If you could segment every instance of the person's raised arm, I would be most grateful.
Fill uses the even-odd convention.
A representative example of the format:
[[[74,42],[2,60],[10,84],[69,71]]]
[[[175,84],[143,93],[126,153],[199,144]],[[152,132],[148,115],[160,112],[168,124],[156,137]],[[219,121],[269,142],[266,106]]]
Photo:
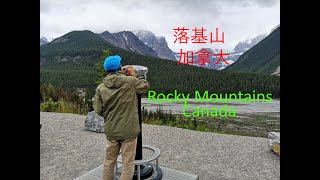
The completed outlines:
[[[135,85],[136,89],[136,93],[139,94],[143,94],[147,92],[148,92],[148,91],[150,88],[150,83],[144,79],[141,77],[143,76],[135,75],[136,79]]]
[[[132,76],[136,77],[134,82],[134,86],[137,94],[143,94],[147,92],[150,88],[150,83],[143,78],[143,76],[136,74],[135,73],[135,72],[132,66],[128,65],[127,68],[127,70],[126,75],[128,76]]]

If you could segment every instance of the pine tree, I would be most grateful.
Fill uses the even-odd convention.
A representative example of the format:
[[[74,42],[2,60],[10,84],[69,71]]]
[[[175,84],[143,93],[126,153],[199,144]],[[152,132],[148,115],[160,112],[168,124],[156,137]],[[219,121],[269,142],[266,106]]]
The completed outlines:
[[[104,53],[100,59],[100,61],[96,66],[96,70],[97,70],[99,74],[98,75],[98,80],[96,81],[96,85],[98,85],[102,83],[102,81],[107,74],[107,73],[104,69],[104,63],[105,59],[111,55],[110,49],[107,49],[103,51]]]

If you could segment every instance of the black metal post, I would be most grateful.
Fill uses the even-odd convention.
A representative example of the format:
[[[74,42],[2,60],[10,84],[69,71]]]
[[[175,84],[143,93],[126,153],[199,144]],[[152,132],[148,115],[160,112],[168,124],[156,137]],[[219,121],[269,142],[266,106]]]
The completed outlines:
[[[138,136],[136,150],[135,160],[143,160],[142,149],[142,122],[141,103],[141,94],[137,94],[138,102],[138,112],[139,120],[140,132]],[[135,170],[134,175],[132,179],[134,180],[141,179],[146,179],[152,176],[154,169],[153,171],[153,167],[151,163],[144,163],[140,165],[140,170],[137,169],[137,165],[135,168]],[[162,174],[160,172],[159,175],[155,178],[157,179],[152,178],[155,180],[161,179]],[[146,72],[145,75],[146,77]],[[139,176],[141,177],[138,177]]]
[[[141,104],[141,95],[139,94],[137,94],[138,102],[138,110],[139,120],[140,132],[138,136],[136,149],[136,153],[135,160],[141,160],[143,159],[142,150],[142,121]],[[153,173],[153,168],[151,164],[149,163],[143,163],[140,167],[140,173],[137,172],[137,165],[135,168],[134,177],[133,175],[133,180],[135,180],[140,179],[137,177],[139,173],[142,180],[145,179],[149,178]]]
[[[136,153],[135,160],[141,160],[143,159],[142,152],[142,123],[141,106],[141,95],[139,94],[137,94],[138,102],[138,110],[139,120],[140,132],[138,136],[136,149]]]

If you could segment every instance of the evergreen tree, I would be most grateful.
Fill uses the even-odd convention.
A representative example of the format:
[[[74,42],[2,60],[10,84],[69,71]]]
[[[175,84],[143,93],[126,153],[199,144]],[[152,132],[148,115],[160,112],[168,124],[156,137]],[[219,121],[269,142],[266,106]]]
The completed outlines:
[[[104,69],[104,63],[105,59],[111,55],[110,49],[107,49],[103,51],[104,53],[100,59],[100,61],[96,66],[96,70],[97,70],[99,74],[98,75],[98,80],[96,81],[96,85],[97,85],[101,84],[103,79],[104,79],[107,74],[107,73]]]

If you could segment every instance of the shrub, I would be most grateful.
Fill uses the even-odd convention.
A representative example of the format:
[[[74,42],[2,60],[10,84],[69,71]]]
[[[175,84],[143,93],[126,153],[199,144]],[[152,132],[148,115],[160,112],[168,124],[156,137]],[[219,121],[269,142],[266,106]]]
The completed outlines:
[[[53,102],[52,98],[49,98],[49,100],[44,102],[40,104],[40,111],[47,112],[55,112],[58,107],[58,103],[57,102]]]

